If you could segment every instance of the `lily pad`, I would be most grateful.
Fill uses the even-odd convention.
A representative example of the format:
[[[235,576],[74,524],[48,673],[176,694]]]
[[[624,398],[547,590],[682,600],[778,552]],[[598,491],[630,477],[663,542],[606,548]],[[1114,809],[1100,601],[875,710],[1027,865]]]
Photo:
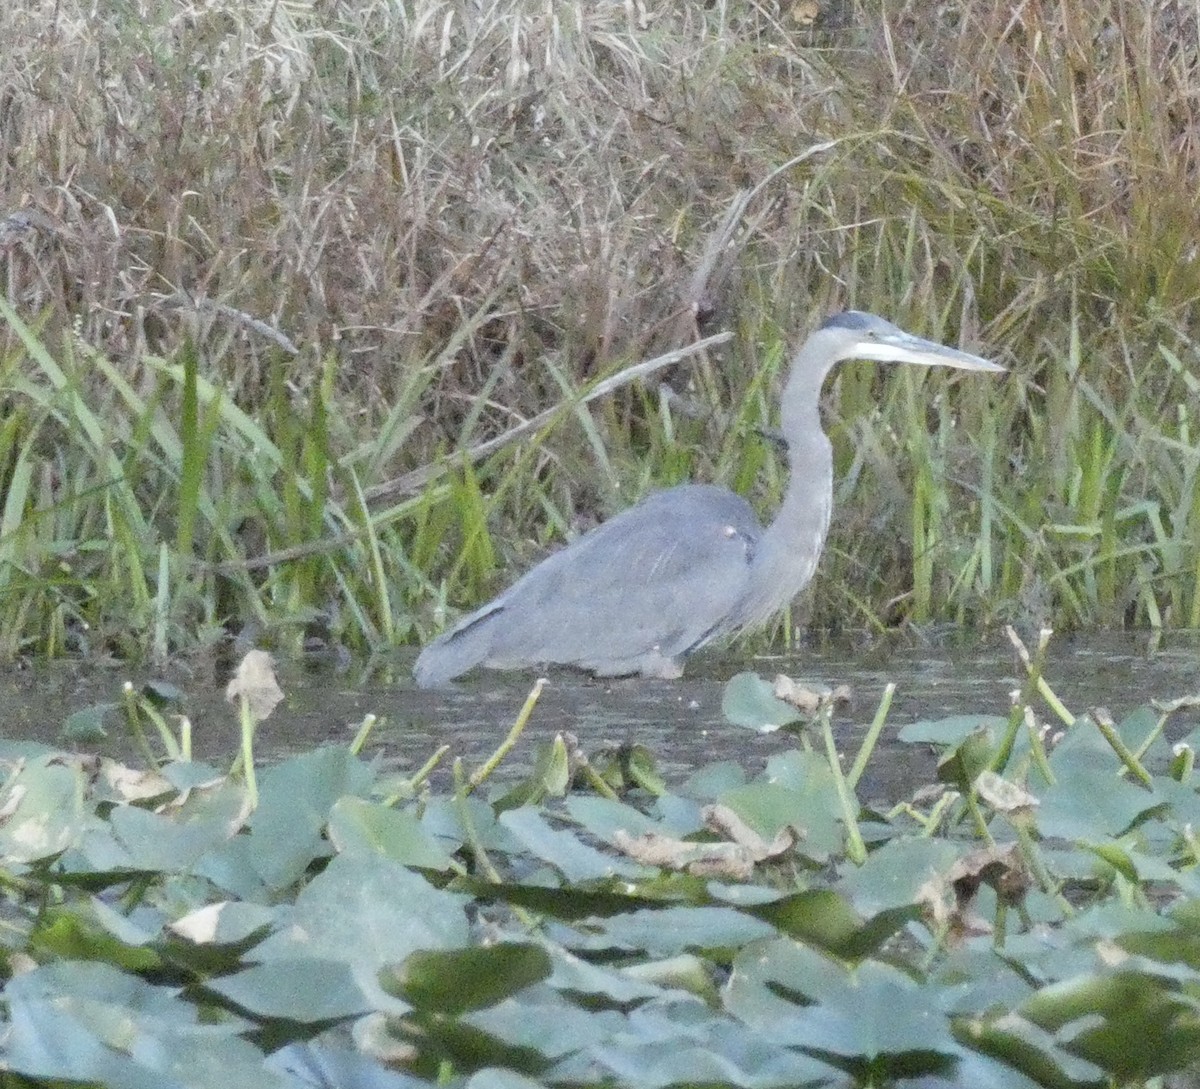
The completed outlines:
[[[607,854],[583,842],[573,831],[554,829],[534,807],[522,807],[502,813],[500,822],[527,851],[559,870],[568,881],[576,882],[611,878],[617,876],[633,878],[650,876],[651,871],[629,862],[614,854]]]
[[[248,1026],[235,1016],[210,1024],[199,1021],[197,1006],[181,997],[178,989],[153,985],[104,963],[63,960],[10,979],[4,990],[10,1021],[5,1046],[5,1067],[28,1078],[146,1089],[169,1086],[284,1089],[284,1081],[265,1068],[262,1054],[239,1034]]]
[[[410,813],[351,796],[339,799],[330,810],[328,830],[330,840],[339,852],[377,854],[407,866],[438,871],[450,870],[452,862],[449,856],[428,832],[417,818]]]
[[[403,999],[419,1010],[453,1015],[494,1005],[521,989],[543,980],[550,975],[552,968],[550,957],[540,946],[526,943],[502,942],[497,944],[449,951],[414,951],[400,964],[384,971],[380,981],[385,990]]]
[[[107,737],[108,732],[104,720],[113,712],[117,711],[120,705],[115,703],[100,703],[78,710],[67,716],[62,727],[61,736],[64,741],[74,745],[82,745],[94,743]]]
[[[459,948],[467,946],[470,934],[465,913],[467,897],[436,888],[420,875],[388,859],[376,856],[338,855],[298,894],[289,926],[271,935],[254,949],[255,958],[264,961],[277,958],[291,961],[304,957],[343,961],[374,973],[386,965],[399,963],[415,951]]]
[[[357,983],[350,966],[346,962],[314,957],[273,957],[267,962],[250,967],[236,974],[208,981],[207,987],[239,1007],[260,1018],[276,1018],[304,1024],[341,1020],[368,1012],[374,1007]]]
[[[249,819],[249,857],[268,887],[280,889],[300,879],[314,859],[326,856],[330,850],[324,838],[325,827],[334,803],[343,795],[363,795],[372,777],[370,769],[344,747],[326,746],[265,769],[259,776],[259,806]]]
[[[0,794],[0,813],[4,814],[0,827],[0,859],[8,863],[26,863],[48,858],[61,852],[76,842],[92,819],[84,805],[85,785],[82,771],[76,761],[58,761],[48,755],[26,761],[8,780]]]
[[[730,679],[725,686],[722,701],[722,713],[731,724],[761,732],[772,732],[802,720],[802,716],[795,707],[776,697],[773,685],[753,672],[742,672]]]

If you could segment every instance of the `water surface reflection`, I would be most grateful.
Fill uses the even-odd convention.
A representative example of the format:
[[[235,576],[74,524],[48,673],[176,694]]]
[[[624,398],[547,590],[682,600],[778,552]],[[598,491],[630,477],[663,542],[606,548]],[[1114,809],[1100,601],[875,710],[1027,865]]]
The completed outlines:
[[[566,730],[578,736],[586,752],[607,743],[642,742],[654,752],[669,781],[679,781],[699,765],[733,759],[753,774],[790,741],[781,735],[759,735],[726,725],[720,711],[723,683],[738,670],[749,667],[769,677],[779,672],[827,685],[848,684],[855,698],[835,719],[839,744],[852,753],[889,680],[898,686],[885,737],[864,787],[867,797],[898,798],[929,775],[929,758],[887,739],[908,722],[963,713],[1003,713],[1022,678],[1015,654],[1002,634],[980,642],[957,639],[918,643],[913,639],[884,641],[865,651],[834,642],[791,658],[702,657],[689,663],[688,675],[678,681],[599,681],[566,671],[554,672],[510,768],[527,767],[536,742]],[[473,764],[489,754],[511,725],[533,681],[530,675],[478,673],[450,690],[417,691],[408,679],[411,653],[341,673],[326,665],[279,663],[279,674],[287,699],[259,732],[260,755],[270,760],[329,740],[347,740],[367,712],[387,719],[373,736],[371,750],[401,770],[419,767],[441,743]],[[1078,713],[1104,704],[1118,717],[1153,698],[1174,698],[1200,689],[1196,632],[1155,640],[1134,634],[1055,639],[1046,675],[1067,705]],[[57,745],[64,717],[87,704],[117,699],[124,679],[140,683],[154,675],[149,671],[54,665],[0,673],[0,732],[7,737],[26,737]],[[198,756],[222,762],[234,752],[237,729],[234,715],[222,698],[224,679],[218,666],[193,663],[168,678],[186,692]],[[101,750],[128,757],[132,751],[117,725]],[[1197,723],[1180,714],[1175,728],[1190,729]]]

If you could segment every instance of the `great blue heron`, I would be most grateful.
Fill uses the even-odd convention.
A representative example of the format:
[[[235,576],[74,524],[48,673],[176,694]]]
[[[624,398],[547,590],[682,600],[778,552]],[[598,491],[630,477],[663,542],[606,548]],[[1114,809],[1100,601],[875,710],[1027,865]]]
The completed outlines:
[[[505,669],[553,663],[575,666],[602,676],[638,674],[671,678],[681,675],[683,658],[716,637],[760,624],[788,603],[811,579],[823,547],[831,513],[833,476],[831,446],[820,425],[819,396],[825,378],[836,363],[850,358],[998,372],[1005,369],[988,360],[911,335],[870,313],[848,311],[831,317],[812,334],[794,357],[782,398],[781,427],[790,469],[789,487],[774,520],[764,530],[747,500],[721,487],[686,483],[651,495],[542,561],[491,602],[467,616],[421,651],[413,673],[422,687],[444,684],[477,665]]]

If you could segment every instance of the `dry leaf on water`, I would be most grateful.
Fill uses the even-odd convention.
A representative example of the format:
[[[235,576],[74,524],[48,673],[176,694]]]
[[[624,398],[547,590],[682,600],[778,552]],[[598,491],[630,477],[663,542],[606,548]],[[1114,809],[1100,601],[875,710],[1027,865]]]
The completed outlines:
[[[242,660],[234,676],[227,685],[226,698],[230,703],[237,703],[240,698],[245,698],[249,704],[251,716],[257,721],[264,721],[284,697],[275,677],[272,656],[264,651],[255,649],[248,652]]]
[[[815,714],[825,702],[838,706],[848,704],[852,695],[848,686],[840,685],[833,689],[809,687],[796,681],[784,674],[778,674],[773,683],[773,693],[775,697],[807,714]]]

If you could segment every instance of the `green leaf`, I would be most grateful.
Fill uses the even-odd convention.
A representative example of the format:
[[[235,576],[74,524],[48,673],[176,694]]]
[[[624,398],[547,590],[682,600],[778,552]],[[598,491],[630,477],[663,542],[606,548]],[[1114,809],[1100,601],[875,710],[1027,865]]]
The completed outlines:
[[[263,769],[259,777],[259,805],[249,820],[249,857],[267,885],[273,888],[281,888],[300,879],[313,861],[328,854],[329,846],[325,839],[325,826],[334,803],[344,795],[360,795],[365,793],[372,777],[371,770],[344,747],[326,746]]]
[[[838,887],[862,913],[873,913],[884,909],[914,904],[923,885],[946,874],[967,849],[963,844],[921,836],[893,838],[872,851],[861,866],[844,865]]]
[[[342,853],[377,854],[407,866],[442,871],[450,869],[454,863],[412,813],[353,797],[343,797],[334,804],[329,815],[328,835],[336,850]]]
[[[1052,1035],[1015,1013],[1004,1011],[977,1018],[959,1018],[954,1023],[955,1036],[964,1044],[1017,1070],[1045,1089],[1078,1089],[1082,1085],[1099,1087],[1106,1084],[1102,1071],[1093,1064],[1070,1054],[1059,1046]]]
[[[920,909],[912,904],[878,913],[871,920],[864,920],[843,897],[830,890],[811,890],[763,905],[745,909],[749,913],[771,924],[784,933],[841,957],[858,959],[876,952],[887,941],[910,922],[920,917]]]
[[[622,1086],[656,1089],[672,1085],[727,1085],[756,1089],[775,1086],[824,1086],[843,1082],[833,1069],[819,1060],[781,1045],[766,1034],[718,1015],[697,1001],[670,995],[632,1010],[621,1033],[588,1048],[587,1055]]]
[[[1056,1036],[1068,1050],[1106,1069],[1124,1084],[1192,1068],[1200,1051],[1200,1020],[1195,999],[1178,991],[1175,984],[1142,972],[1123,970],[1081,977],[1046,987],[1022,1003],[1021,1013]]]
[[[206,987],[258,1017],[279,1018],[307,1024],[341,1020],[371,1011],[375,1007],[366,997],[357,983],[350,965],[341,961],[299,956],[293,959],[275,958],[233,975],[207,981]]]
[[[63,741],[73,744],[88,744],[104,739],[108,732],[104,724],[104,719],[109,713],[118,709],[120,704],[112,703],[100,703],[79,710],[69,715],[64,721],[60,734]]]
[[[132,1089],[162,1089],[166,1086],[225,1086],[229,1089],[283,1089],[284,1082],[264,1068],[262,1053],[239,1035],[249,1027],[242,1019],[228,1014],[217,1022],[201,1023],[197,1006],[183,999],[177,989],[150,984],[105,964],[62,960],[13,977],[4,988],[9,1021],[5,1042],[5,1070],[31,1079],[68,1081]]]
[[[127,851],[129,867],[150,871],[180,872],[189,869],[204,854],[224,844],[237,830],[221,817],[190,821],[179,819],[178,812],[169,816],[130,805],[116,806],[110,814],[110,827],[118,842]]]
[[[171,932],[197,945],[238,945],[264,932],[279,920],[280,909],[258,904],[234,901],[206,905],[176,920],[169,928]]]
[[[993,731],[986,726],[981,726],[967,736],[938,760],[938,777],[940,781],[952,784],[965,794],[980,774],[989,767],[994,754],[996,742]]]
[[[572,882],[606,879],[618,876],[634,879],[649,876],[652,871],[614,854],[606,854],[581,841],[572,830],[554,830],[536,808],[530,805],[502,813],[499,821],[529,853],[553,866]]]
[[[769,843],[784,827],[795,828],[799,837],[795,851],[822,862],[841,851],[845,836],[837,787],[826,760],[815,753],[794,750],[771,757],[763,777],[726,792],[717,800],[733,810]]]
[[[801,721],[803,717],[796,708],[776,697],[771,683],[752,672],[742,672],[730,679],[725,686],[722,701],[722,713],[731,724],[761,732],[771,732],[788,725]]]
[[[491,1006],[528,986],[546,979],[552,973],[551,959],[540,946],[524,943],[502,942],[497,944],[450,951],[418,951],[409,955],[402,964],[384,970],[380,976],[380,983],[386,991],[403,999],[419,1010],[454,1015]]]
[[[1094,840],[1101,835],[1119,836],[1149,811],[1163,804],[1156,795],[1116,775],[1113,765],[1106,767],[1079,766],[1062,768],[1057,774],[1059,781],[1040,792],[1041,804],[1036,813],[1037,826],[1042,835],[1070,840]]]
[[[653,957],[669,957],[685,951],[735,949],[755,940],[773,935],[775,931],[772,926],[743,912],[724,906],[676,906],[641,910],[594,921],[588,928],[588,939],[580,943],[590,949],[615,948],[645,953]]]
[[[75,759],[61,762],[51,756],[42,756],[30,760],[11,775],[0,791],[0,808],[7,816],[0,826],[0,859],[10,864],[32,862],[58,854],[77,841],[91,821],[83,803],[85,785],[79,764]]]
[[[900,741],[908,743],[927,744],[938,746],[957,746],[977,731],[982,729],[999,733],[1007,727],[1007,719],[1001,716],[977,714],[952,716],[933,720],[923,720],[908,724],[900,729],[897,736]]]
[[[420,875],[388,859],[366,854],[362,855],[338,855],[297,895],[290,926],[271,935],[254,949],[256,960],[310,958],[345,961],[369,972],[401,961],[414,951],[465,947],[471,939],[465,912],[467,897],[436,888]]]
[[[159,968],[162,962],[160,956],[152,950],[122,941],[98,925],[94,917],[86,918],[79,912],[60,908],[50,912],[42,923],[32,932],[31,941],[35,949],[51,953],[62,959],[100,961],[134,972],[148,972]]]

